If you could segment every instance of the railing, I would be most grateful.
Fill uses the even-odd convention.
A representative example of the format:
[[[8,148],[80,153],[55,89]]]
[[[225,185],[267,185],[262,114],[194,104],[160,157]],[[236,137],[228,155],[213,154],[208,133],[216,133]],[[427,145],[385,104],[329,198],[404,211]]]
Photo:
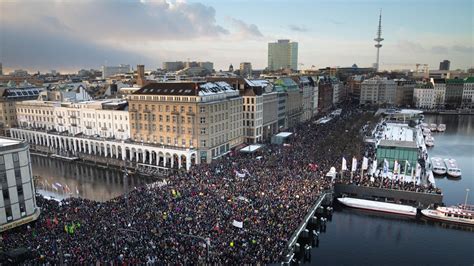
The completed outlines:
[[[325,198],[326,196],[330,196],[333,194],[331,193],[325,193],[320,196],[316,202],[310,209],[307,214],[302,221],[295,232],[293,233],[288,242],[287,248],[290,249],[295,245],[301,232],[305,229],[308,222],[313,215],[316,210],[321,204]]]

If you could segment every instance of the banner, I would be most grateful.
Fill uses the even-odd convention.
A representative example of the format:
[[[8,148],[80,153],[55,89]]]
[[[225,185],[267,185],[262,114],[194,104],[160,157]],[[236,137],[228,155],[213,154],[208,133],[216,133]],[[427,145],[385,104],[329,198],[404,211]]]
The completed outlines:
[[[389,164],[389,162],[385,159],[384,158],[383,172],[386,173],[388,172]]]
[[[239,228],[243,228],[243,222],[238,221],[234,220],[233,219],[232,225]]]
[[[357,159],[354,157],[353,156],[352,162],[352,166],[351,171],[354,172],[356,171],[357,167]]]
[[[399,167],[400,167],[397,160],[395,160],[394,163],[393,173],[395,174],[399,173]]]
[[[347,169],[347,162],[345,158],[343,156],[342,161],[342,165],[341,169],[342,171],[346,171]]]

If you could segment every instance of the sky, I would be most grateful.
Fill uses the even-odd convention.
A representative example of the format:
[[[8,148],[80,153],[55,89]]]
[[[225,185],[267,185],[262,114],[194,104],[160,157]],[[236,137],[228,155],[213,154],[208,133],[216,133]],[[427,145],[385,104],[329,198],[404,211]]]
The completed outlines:
[[[416,63],[429,64],[431,69],[438,69],[440,61],[447,59],[451,61],[451,69],[466,69],[474,66],[474,1],[470,0],[379,0],[199,0],[0,0],[0,61],[5,72],[20,68],[32,71],[48,71],[75,72],[80,69],[98,68],[102,65],[145,64],[146,70],[160,68],[163,61],[213,61],[216,70],[225,70],[232,64],[236,67],[242,62],[251,62],[254,69],[264,69],[267,65],[267,44],[283,38],[299,42],[299,69],[356,65],[369,68],[375,61],[376,51],[374,47],[379,13],[382,9],[382,35],[384,39],[380,53],[380,69],[413,68]]]

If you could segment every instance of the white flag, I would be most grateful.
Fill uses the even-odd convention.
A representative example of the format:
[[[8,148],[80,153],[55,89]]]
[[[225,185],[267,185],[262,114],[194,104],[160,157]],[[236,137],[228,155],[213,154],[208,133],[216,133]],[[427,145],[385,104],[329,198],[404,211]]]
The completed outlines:
[[[354,157],[353,156],[352,162],[352,166],[351,171],[354,172],[356,171],[357,167],[357,159]]]
[[[362,169],[363,170],[367,170],[368,168],[368,158],[364,157],[363,156]]]
[[[341,167],[342,171],[348,170],[347,169],[347,162],[345,158],[343,156],[342,161],[342,169]]]
[[[386,173],[388,172],[389,164],[389,162],[385,159],[384,158],[383,172]]]
[[[394,163],[393,173],[395,174],[398,173],[399,169],[399,165],[397,160],[395,160]]]

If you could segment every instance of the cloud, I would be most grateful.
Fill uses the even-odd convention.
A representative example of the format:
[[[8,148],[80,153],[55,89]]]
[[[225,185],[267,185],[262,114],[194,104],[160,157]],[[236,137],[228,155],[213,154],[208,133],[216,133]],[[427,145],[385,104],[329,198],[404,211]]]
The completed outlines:
[[[0,54],[3,64],[17,67],[56,68],[68,65],[78,65],[89,66],[102,65],[106,59],[109,63],[120,61],[128,63],[131,58],[134,63],[139,58],[147,58],[156,60],[156,55],[139,55],[143,51],[137,50],[130,52],[136,44],[142,44],[177,40],[186,41],[205,38],[219,38],[230,33],[217,23],[215,18],[216,14],[215,8],[198,3],[187,3],[183,1],[177,1],[159,0],[155,1],[125,0],[110,1],[106,0],[58,1],[51,0],[39,1],[20,0],[16,1],[0,1]],[[258,35],[259,32],[255,25],[250,25],[248,29]]]
[[[237,31],[236,33],[239,37],[244,38],[259,38],[263,37],[263,35],[255,24],[248,24],[244,22],[241,20],[233,18],[229,18],[231,22],[236,29]]]
[[[400,40],[397,44],[398,49],[405,53],[422,53],[426,51],[425,48],[418,43],[406,40]]]
[[[326,20],[333,24],[337,25],[341,25],[345,23],[344,22],[336,20],[329,18]]]
[[[474,47],[470,46],[454,45],[453,47],[452,45],[452,50],[456,52],[463,53],[468,53],[472,55],[474,52]]]
[[[433,53],[440,54],[444,54],[448,53],[448,48],[445,46],[434,46],[431,48],[431,52]]]
[[[289,29],[293,31],[300,32],[306,32],[309,30],[306,27],[302,26],[294,25],[290,24],[289,26],[288,24]]]

